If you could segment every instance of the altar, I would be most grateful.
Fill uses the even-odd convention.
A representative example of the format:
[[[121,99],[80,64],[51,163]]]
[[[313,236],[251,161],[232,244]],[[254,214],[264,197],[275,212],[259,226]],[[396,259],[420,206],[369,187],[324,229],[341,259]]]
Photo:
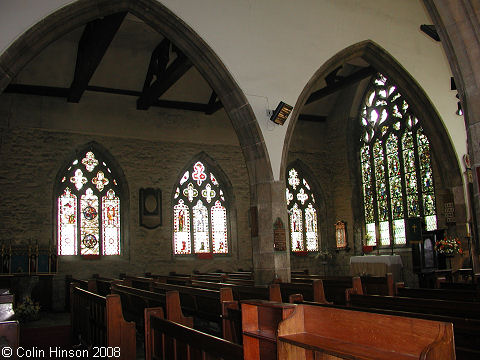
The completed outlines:
[[[375,276],[385,276],[386,273],[392,273],[394,278],[394,282],[403,281],[403,275],[402,271],[403,265],[402,260],[400,255],[367,255],[363,256],[354,256],[350,257],[350,272],[352,276],[368,275]]]

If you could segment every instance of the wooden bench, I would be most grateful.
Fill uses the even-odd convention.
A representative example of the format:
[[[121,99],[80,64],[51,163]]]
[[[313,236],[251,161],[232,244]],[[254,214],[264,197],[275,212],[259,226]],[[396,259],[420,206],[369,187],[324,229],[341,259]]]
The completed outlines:
[[[397,287],[396,292],[397,296],[404,297],[416,298],[435,299],[457,301],[467,301],[480,302],[480,292],[473,290],[440,289],[415,288],[401,287]]]
[[[447,360],[455,359],[452,324],[418,319],[363,312],[356,312],[341,309],[304,305],[298,305],[292,315],[280,323],[278,327],[278,359],[372,359],[379,360],[424,359]]]
[[[352,294],[350,300],[350,305],[358,307],[366,307],[382,309],[387,309],[426,314],[432,314],[456,317],[461,317],[480,320],[480,307],[477,303],[473,302],[450,301],[446,300],[399,297],[372,295],[362,295]]]
[[[267,360],[277,360],[277,343],[276,336],[278,325],[281,321],[287,318],[294,310],[297,305],[280,303],[260,300],[241,301],[242,330],[245,359],[252,360],[258,359]]]
[[[458,360],[473,360],[480,359],[480,320],[470,319],[463,317],[456,317],[431,314],[424,314],[416,312],[412,312],[396,310],[392,310],[384,307],[383,309],[371,307],[348,306],[329,304],[323,304],[305,301],[301,302],[301,304],[336,308],[340,309],[356,311],[377,313],[395,316],[403,316],[423,319],[451,323],[453,324],[456,354]]]
[[[1,289],[4,290],[0,294],[0,321],[5,321],[12,320],[14,316],[14,312],[13,308],[15,303],[15,297],[14,295],[9,293],[10,292],[6,289]]]
[[[313,301],[322,303],[326,303],[328,302],[325,296],[323,281],[320,279],[316,279],[309,283],[280,283],[281,296],[280,303],[284,298],[284,301],[290,301],[290,296],[294,295],[295,296],[302,295],[302,298],[308,301]]]
[[[19,345],[19,333],[20,327],[18,321],[0,321],[0,354],[4,355],[3,348],[8,346],[13,352],[13,356],[9,359],[17,359],[16,352]]]
[[[71,325],[74,344],[78,341],[84,346],[88,347],[97,346],[106,346],[114,348],[120,348],[120,355],[119,359],[134,359],[136,356],[136,345],[135,324],[132,322],[126,322],[123,317],[122,306],[119,295],[108,295],[104,297],[79,288],[75,286],[71,286]]]
[[[184,316],[181,309],[179,296],[178,292],[172,291],[162,293],[158,293],[146,290],[129,287],[124,285],[115,283],[116,284],[112,284],[112,293],[117,294],[121,297],[123,311],[127,320],[135,322],[137,329],[140,334],[144,334],[144,312],[145,308],[161,308],[167,316],[167,319],[183,324],[187,326],[193,327],[193,318]]]
[[[145,342],[146,360],[159,359],[207,359],[212,360],[216,359],[243,360],[244,356],[242,346],[230,342],[177,323],[163,319],[163,311],[159,310],[145,309]]]

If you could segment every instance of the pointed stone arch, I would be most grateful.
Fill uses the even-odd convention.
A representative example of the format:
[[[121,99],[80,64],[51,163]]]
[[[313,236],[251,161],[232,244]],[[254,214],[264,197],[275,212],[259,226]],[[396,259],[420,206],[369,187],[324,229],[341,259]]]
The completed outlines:
[[[97,18],[120,12],[130,12],[170,40],[190,59],[197,69],[214,90],[220,99],[238,137],[249,173],[249,178],[252,185],[273,180],[273,175],[264,140],[252,109],[242,91],[220,59],[199,35],[194,32],[191,28],[166,7],[155,0],[126,0],[113,2],[109,0],[81,0],[65,6],[40,21],[18,38],[0,57],[0,92],[2,92],[23,67],[51,43],[78,27]]]
[[[422,121],[422,125],[430,140],[432,148],[442,150],[434,153],[440,172],[445,180],[445,186],[450,189],[454,195],[458,222],[463,223],[465,218],[465,200],[464,196],[462,174],[456,154],[451,142],[447,131],[438,113],[424,91],[417,82],[397,60],[384,49],[370,39],[355,44],[339,52],[322,65],[311,78],[298,98],[288,126],[282,155],[281,176],[284,176],[287,163],[288,150],[299,114],[317,82],[339,66],[354,59],[359,58],[363,59],[379,72],[384,74],[395,82],[414,112]]]
[[[370,39],[350,46],[336,54],[320,67],[307,84],[297,100],[287,132],[283,152],[281,176],[285,174],[289,146],[298,117],[303,106],[314,89],[316,83],[339,66],[354,59],[363,59],[379,72],[391,79],[396,84],[413,111],[422,122],[422,126],[429,139],[440,176],[444,182],[444,186],[450,190],[454,199],[457,222],[457,234],[465,235],[466,205],[461,168],[447,131],[438,113],[423,90],[414,78],[403,68],[399,62],[384,49]],[[354,164],[359,162],[355,152],[357,148],[349,150],[350,167],[349,171],[352,181],[352,185],[356,192],[361,192],[361,186],[359,182],[360,176]],[[350,141],[345,144],[354,144],[356,139],[353,135],[359,126],[352,117],[347,123],[345,130]],[[352,200],[352,206],[354,210],[354,218],[358,220],[361,216],[357,209],[361,209],[361,200],[354,196]],[[350,107],[356,112],[359,101],[352,101]]]

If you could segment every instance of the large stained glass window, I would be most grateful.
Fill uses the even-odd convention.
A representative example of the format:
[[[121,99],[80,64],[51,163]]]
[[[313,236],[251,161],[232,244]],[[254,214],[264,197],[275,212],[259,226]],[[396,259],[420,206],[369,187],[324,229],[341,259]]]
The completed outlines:
[[[81,153],[67,165],[60,182],[57,187],[57,249],[58,255],[117,255],[121,254],[121,220],[120,191],[117,178],[110,167],[97,150],[91,149]]]
[[[435,230],[437,226],[434,185],[429,142],[423,131],[419,121],[411,111],[407,102],[392,82],[381,74],[377,74],[372,80],[365,97],[360,113],[362,129],[360,156],[366,236],[368,245],[379,245],[385,246],[406,244],[406,219],[410,217],[421,217],[426,221],[426,230]]]
[[[174,193],[173,206],[173,250],[175,255],[196,254],[224,254],[228,253],[227,209],[224,189],[214,174],[214,170],[202,161],[197,161],[183,173],[179,179]]]
[[[299,167],[294,167],[290,166],[287,171],[286,198],[289,220],[291,247],[292,252],[314,251],[318,251],[319,243],[317,211],[317,207],[315,201],[315,197],[308,181],[302,173]]]

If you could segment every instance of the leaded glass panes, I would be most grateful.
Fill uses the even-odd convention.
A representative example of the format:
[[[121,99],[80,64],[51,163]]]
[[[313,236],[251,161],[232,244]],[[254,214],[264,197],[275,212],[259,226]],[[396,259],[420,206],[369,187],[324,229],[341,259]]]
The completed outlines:
[[[292,251],[304,251],[303,232],[303,223],[302,212],[299,208],[297,204],[295,204],[290,211],[290,229],[292,245]]]
[[[94,150],[89,150],[80,155],[67,167],[58,184],[57,197],[57,241],[58,255],[74,255],[79,254],[88,256],[111,255],[119,255],[121,243],[120,190],[114,174],[108,163],[101,154]]]
[[[174,254],[191,254],[190,213],[189,207],[185,205],[183,200],[181,198],[176,206],[174,206],[174,232],[173,230],[174,238]]]
[[[102,197],[102,220],[103,252],[104,255],[120,255],[120,200],[115,194],[114,190],[110,189],[104,197]]]
[[[98,255],[100,250],[99,241],[99,217],[98,212],[99,208],[98,203],[98,197],[94,195],[92,189],[88,188],[85,194],[81,198],[81,248],[81,255]]]
[[[173,242],[174,254],[178,255],[207,253],[220,254],[225,254],[229,252],[228,239],[226,197],[221,183],[207,164],[201,161],[197,161],[187,169],[179,179],[175,187],[174,199],[174,231]],[[193,247],[190,243],[193,238]]]
[[[367,238],[366,245],[369,246],[375,246],[376,244],[376,225],[373,221],[373,223],[367,223],[366,226],[366,234],[368,235]]]
[[[394,84],[382,74],[377,74],[372,80],[364,99],[359,115],[362,128],[361,136],[360,159],[367,241],[367,245],[375,245],[377,236],[381,245],[390,245],[392,241],[396,244],[405,244],[405,220],[409,217],[423,217],[427,224],[427,230],[433,230],[437,228],[435,196],[429,141],[423,132],[419,121],[412,112],[410,106]]]
[[[304,251],[318,251],[319,246],[318,221],[318,214],[315,202],[315,197],[311,186],[311,182],[303,175],[301,170],[292,166],[287,172],[286,202],[288,211],[291,247],[291,250],[295,252]]]
[[[195,252],[198,253],[206,253],[210,252],[209,239],[208,213],[207,208],[203,204],[201,200],[198,200],[197,204],[193,208],[193,229]]]
[[[366,145],[361,148],[361,160],[363,183],[364,207],[366,221],[372,223],[374,220],[374,200],[372,186],[372,176],[371,165],[370,148]]]
[[[211,209],[212,227],[212,244],[214,253],[228,253],[227,230],[227,224],[226,211],[225,207],[221,205],[221,202],[217,200],[215,204]]]
[[[317,214],[315,208],[310,203],[305,210],[305,221],[306,239],[307,251],[316,251],[318,248],[317,220]]]
[[[58,201],[58,208],[57,212],[58,216],[58,255],[77,255],[77,197],[71,193],[70,189],[67,187],[62,195],[59,196]]]

